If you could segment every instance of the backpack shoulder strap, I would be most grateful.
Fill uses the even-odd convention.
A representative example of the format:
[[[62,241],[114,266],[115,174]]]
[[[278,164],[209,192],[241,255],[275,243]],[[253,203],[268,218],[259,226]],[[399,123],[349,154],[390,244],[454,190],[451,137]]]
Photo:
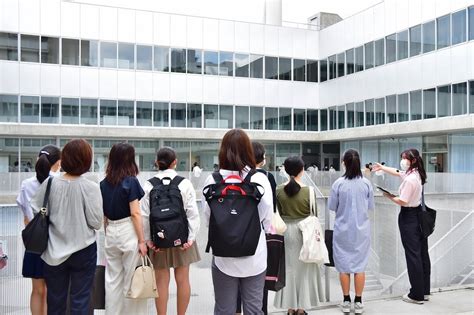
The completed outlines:
[[[217,184],[223,181],[223,179],[222,175],[218,172],[213,172],[212,175],[215,182]]]
[[[262,173],[266,176],[268,177],[268,172],[266,170],[262,169],[258,169],[255,171]]]
[[[251,169],[246,176],[244,180],[244,182],[249,183],[250,183],[250,180],[253,175],[256,174],[257,171],[255,169]]]
[[[172,185],[172,184],[176,186],[178,186],[185,178],[181,176],[178,175],[176,176],[171,180],[170,185]]]
[[[152,185],[154,187],[158,185],[162,184],[162,180],[156,177],[153,177],[148,180]]]

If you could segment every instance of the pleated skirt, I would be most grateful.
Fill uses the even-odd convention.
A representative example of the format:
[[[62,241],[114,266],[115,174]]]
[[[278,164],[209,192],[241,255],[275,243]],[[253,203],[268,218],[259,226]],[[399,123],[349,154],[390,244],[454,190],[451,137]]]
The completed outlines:
[[[285,252],[286,274],[286,286],[275,294],[274,305],[277,308],[290,309],[296,309],[298,308],[305,309],[319,305],[324,299],[324,295],[319,266],[313,263],[305,263],[299,260],[299,255],[303,241],[301,230],[296,225],[303,219],[291,220],[286,219],[287,229],[285,233]]]
[[[200,261],[201,259],[197,244],[195,241],[190,248],[186,250],[182,250],[181,247],[162,249],[160,251],[156,252],[150,250],[150,258],[154,266],[154,268],[159,269],[177,268],[178,267],[188,266],[193,263]]]

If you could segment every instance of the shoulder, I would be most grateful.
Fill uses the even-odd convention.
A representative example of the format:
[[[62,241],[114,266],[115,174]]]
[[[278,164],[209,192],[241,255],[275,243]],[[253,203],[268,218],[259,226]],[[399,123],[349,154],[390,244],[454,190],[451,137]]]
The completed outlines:
[[[336,179],[332,186],[333,189],[337,189],[347,181],[348,180],[344,177],[338,177],[340,178]]]
[[[370,180],[365,177],[362,177],[361,179],[363,183],[367,185],[368,187],[372,187],[372,182],[371,184]]]
[[[21,190],[24,190],[30,188],[37,188],[41,185],[35,176],[30,178],[26,179],[22,181],[21,186]]]
[[[86,189],[93,190],[100,190],[100,185],[97,183],[85,177],[81,176],[79,180],[80,185]],[[63,182],[62,180],[60,181],[56,181],[59,182]],[[54,180],[53,181],[54,183]]]
[[[266,174],[262,172],[258,171],[257,171],[252,175],[251,180],[251,182],[259,183],[260,184],[268,181]]]

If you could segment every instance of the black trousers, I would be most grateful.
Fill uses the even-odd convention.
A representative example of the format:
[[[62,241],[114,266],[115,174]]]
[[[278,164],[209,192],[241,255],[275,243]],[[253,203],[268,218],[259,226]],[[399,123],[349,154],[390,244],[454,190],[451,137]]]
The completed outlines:
[[[430,294],[430,279],[431,267],[428,249],[428,240],[423,236],[421,232],[418,214],[421,211],[421,207],[401,207],[401,211],[398,220],[401,238],[405,253],[408,274],[411,287],[410,291],[408,295],[411,299],[421,301],[423,300],[424,296]]]

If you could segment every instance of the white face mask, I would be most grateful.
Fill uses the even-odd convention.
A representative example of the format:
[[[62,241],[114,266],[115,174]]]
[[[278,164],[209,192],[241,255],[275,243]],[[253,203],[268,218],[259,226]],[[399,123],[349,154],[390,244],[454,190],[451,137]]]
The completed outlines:
[[[400,167],[403,171],[407,171],[409,168],[411,164],[410,164],[409,160],[405,159],[402,159],[400,162]]]

